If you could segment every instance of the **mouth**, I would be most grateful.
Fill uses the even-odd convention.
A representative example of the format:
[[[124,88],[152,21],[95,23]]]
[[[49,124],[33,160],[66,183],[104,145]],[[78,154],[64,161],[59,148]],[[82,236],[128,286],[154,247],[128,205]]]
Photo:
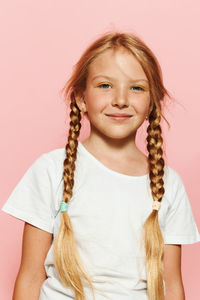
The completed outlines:
[[[132,115],[128,114],[106,114],[107,116],[114,117],[132,117]]]
[[[123,121],[131,118],[133,116],[129,115],[121,114],[122,115],[118,114],[116,115],[106,114],[106,116],[113,120],[119,121]]]

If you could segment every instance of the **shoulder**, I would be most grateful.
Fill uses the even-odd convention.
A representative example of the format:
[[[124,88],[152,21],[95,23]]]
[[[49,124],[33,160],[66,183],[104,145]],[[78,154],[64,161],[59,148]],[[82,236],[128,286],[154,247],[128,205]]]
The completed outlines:
[[[61,147],[63,148],[56,148],[50,151],[46,152],[45,152],[38,157],[38,160],[45,163],[45,161],[48,165],[48,162],[57,166],[60,166],[60,164],[63,168],[63,163],[66,157],[66,152],[65,147]],[[77,148],[77,152],[76,163],[80,161],[80,157],[81,157],[79,148]]]
[[[182,177],[179,172],[172,168],[167,165],[165,177],[165,182],[164,189],[165,187],[165,192],[163,200],[163,211],[161,223],[163,224],[164,228],[164,236],[165,244],[187,244],[194,243],[200,241],[200,236],[195,221],[191,205]]]
[[[63,161],[65,157],[65,148],[58,148],[51,150],[47,152],[42,153],[37,159],[41,161],[42,162],[46,162],[44,161],[48,162],[47,161],[52,163],[63,162]]]
[[[54,168],[58,168],[62,166],[65,158],[65,148],[57,148],[47,152],[44,152],[37,157],[33,163],[34,164],[38,166],[38,167],[43,165],[44,166],[48,169],[52,169],[52,166],[54,166]]]
[[[171,187],[171,188],[176,187],[183,184],[182,176],[180,175],[178,171],[168,165],[165,165],[164,177],[165,183]]]
[[[171,167],[167,165],[165,167],[164,177],[164,181],[165,197],[168,201],[172,205],[176,198],[180,195],[184,195],[185,197],[186,193],[187,195],[184,183],[182,177],[178,171]]]
[[[170,209],[177,210],[178,210],[178,208],[182,211],[186,210],[190,211],[190,202],[189,200],[187,191],[183,180],[182,177],[178,171],[173,168],[169,166],[165,166],[164,184],[164,188],[165,190],[164,197]]]
[[[36,161],[38,161],[38,163],[45,164],[48,169],[57,174],[59,174],[63,172],[63,164],[66,157],[66,152],[65,147],[61,147],[63,148],[57,148],[50,151],[44,153],[40,155]],[[80,154],[79,148],[78,150],[77,148],[77,153],[75,163],[77,169],[79,165],[82,161],[82,157]]]
[[[57,193],[60,188],[62,188],[63,180],[63,172],[64,168],[63,164],[66,157],[66,154],[65,147],[61,147],[63,148],[57,148],[47,152],[45,152],[38,157],[34,163],[38,168],[39,169],[43,169],[46,175],[46,180],[48,180],[48,184],[51,184],[53,189],[54,189]],[[76,190],[77,184],[81,183],[81,178],[83,177],[83,173],[85,170],[84,164],[83,166],[84,161],[83,157],[80,152],[78,148],[75,162],[74,179],[74,187]]]
[[[63,161],[65,157],[65,148],[57,148],[50,151],[40,154],[33,162],[30,166],[26,173],[30,176],[35,178],[39,181],[40,180],[44,186],[50,187],[50,184],[53,188],[57,186],[61,180],[63,171]]]

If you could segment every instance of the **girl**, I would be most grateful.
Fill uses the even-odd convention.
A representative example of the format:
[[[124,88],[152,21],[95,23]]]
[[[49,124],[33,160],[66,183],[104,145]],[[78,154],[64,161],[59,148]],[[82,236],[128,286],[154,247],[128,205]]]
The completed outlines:
[[[74,299],[151,300],[184,300],[184,290],[181,275],[181,244],[199,243],[200,237],[182,179],[175,170],[164,163],[162,146],[163,142],[160,124],[161,117],[165,118],[162,113],[162,105],[165,96],[170,95],[163,84],[160,66],[154,54],[140,38],[128,33],[111,33],[105,34],[92,43],[85,51],[76,65],[72,75],[64,88],[66,99],[70,101],[70,128],[66,147],[57,149],[41,155],[26,172],[3,207],[3,211],[25,221],[23,240],[22,260],[15,286],[13,300],[59,300]],[[148,158],[135,145],[136,132],[146,119],[149,123],[147,130],[147,140]],[[81,127],[81,119],[84,114],[91,124],[90,136],[84,141],[78,141]]]

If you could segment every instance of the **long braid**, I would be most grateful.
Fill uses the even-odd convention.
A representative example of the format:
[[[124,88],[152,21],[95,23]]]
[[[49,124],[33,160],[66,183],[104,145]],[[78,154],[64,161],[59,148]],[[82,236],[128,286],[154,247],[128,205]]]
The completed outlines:
[[[164,242],[158,219],[158,210],[152,210],[144,225],[144,240],[146,256],[147,284],[147,288],[150,300],[164,300],[163,271]],[[150,184],[153,200],[157,201],[161,201],[165,191],[163,178],[164,174],[164,160],[162,156],[163,152],[162,148],[163,140],[161,134],[162,133],[160,125],[160,110],[154,105],[152,110],[149,116],[149,125],[147,129],[147,148],[149,153],[148,157],[149,161],[149,170]]]
[[[75,294],[75,300],[85,300],[85,296],[82,281],[81,283],[81,278],[85,279],[88,283],[91,288],[93,293],[93,286],[89,276],[84,268],[77,250],[77,247],[75,242],[73,228],[68,213],[66,212],[62,212],[61,219],[61,225],[58,233],[55,239],[53,249],[55,266],[57,270],[59,276],[61,280],[64,285],[73,289]],[[63,173],[64,184],[63,195],[63,202],[69,203],[70,200],[73,194],[74,178],[75,163],[77,154],[78,138],[80,132],[81,124],[80,122],[81,118],[80,111],[75,101],[73,93],[72,92],[71,98],[71,102],[70,106],[71,110],[70,115],[70,127],[69,131],[68,142],[65,149],[66,151],[66,157],[63,163],[64,168]]]

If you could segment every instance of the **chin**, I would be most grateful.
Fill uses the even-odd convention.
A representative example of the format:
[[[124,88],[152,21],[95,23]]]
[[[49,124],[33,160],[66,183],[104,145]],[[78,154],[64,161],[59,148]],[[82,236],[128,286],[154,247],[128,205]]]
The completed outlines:
[[[112,131],[107,132],[103,132],[101,133],[107,137],[107,138],[119,140],[127,139],[128,137],[132,138],[131,137],[133,138],[134,137],[136,132],[135,131],[131,131],[131,132],[125,134],[124,132],[122,133],[123,132],[119,133],[121,132],[116,132],[116,129],[115,132],[110,132]]]

